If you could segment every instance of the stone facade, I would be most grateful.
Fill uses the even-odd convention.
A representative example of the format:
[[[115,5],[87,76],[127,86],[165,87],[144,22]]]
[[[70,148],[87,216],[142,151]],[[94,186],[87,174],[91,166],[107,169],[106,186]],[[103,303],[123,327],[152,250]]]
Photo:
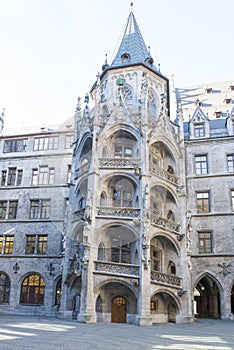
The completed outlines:
[[[33,132],[21,134],[17,133],[1,137],[0,145],[1,151],[0,171],[1,175],[0,200],[0,215],[1,229],[0,236],[1,242],[0,265],[1,281],[0,312],[30,314],[54,315],[58,306],[61,289],[62,244],[64,233],[64,217],[69,196],[68,181],[68,173],[71,167],[71,144],[73,140],[73,125],[60,128],[63,130],[53,130],[43,129]]]
[[[234,197],[234,155],[233,150],[234,128],[234,110],[230,109],[227,117],[219,119],[209,119],[198,99],[188,120],[184,118],[183,98],[178,90],[176,96],[169,96],[169,80],[155,67],[153,59],[145,45],[132,11],[129,16],[123,38],[116,56],[110,66],[106,61],[82,109],[79,97],[74,118],[74,127],[68,121],[57,130],[42,129],[38,132],[6,135],[1,136],[0,150],[1,154],[0,219],[1,224],[0,283],[0,312],[33,315],[38,314],[77,319],[78,322],[125,322],[140,325],[148,325],[165,322],[188,323],[194,321],[194,316],[233,319],[234,307],[234,241],[233,237]],[[94,102],[92,107],[89,98]]]

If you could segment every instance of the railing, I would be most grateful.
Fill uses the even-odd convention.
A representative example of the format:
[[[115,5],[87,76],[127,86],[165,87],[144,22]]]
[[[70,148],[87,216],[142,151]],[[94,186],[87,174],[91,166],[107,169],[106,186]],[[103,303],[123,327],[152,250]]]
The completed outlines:
[[[82,175],[88,172],[89,172],[91,162],[88,162],[82,165],[77,169],[75,171],[75,176],[77,179],[77,177]]]
[[[139,216],[140,214],[140,209],[135,208],[121,207],[98,207],[97,210],[97,216],[117,217],[126,217],[135,218]]]
[[[175,185],[178,185],[178,177],[175,176],[175,175],[168,172],[153,164],[150,164],[150,172],[170,182]]]
[[[162,283],[165,285],[180,287],[181,289],[182,283],[182,278],[172,275],[171,275],[156,271],[151,271],[151,281],[153,282],[157,282]]]
[[[99,166],[105,168],[135,168],[139,163],[139,159],[127,158],[103,158],[99,159]]]
[[[118,275],[122,275],[134,277],[139,277],[139,266],[135,265],[110,262],[95,261],[97,262],[94,262],[95,266],[95,272],[103,273],[107,274]]]
[[[180,231],[180,224],[174,222],[165,218],[158,216],[151,215],[150,219],[151,223],[152,224],[161,228],[162,228],[175,232],[177,235]]]

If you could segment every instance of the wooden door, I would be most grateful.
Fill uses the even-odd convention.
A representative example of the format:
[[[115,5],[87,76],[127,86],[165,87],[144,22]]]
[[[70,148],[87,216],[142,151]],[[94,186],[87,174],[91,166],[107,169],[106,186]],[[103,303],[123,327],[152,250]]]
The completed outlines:
[[[116,296],[118,297],[113,298],[112,303],[112,309],[111,322],[118,323],[126,323],[126,317],[127,303],[125,298],[121,296]]]

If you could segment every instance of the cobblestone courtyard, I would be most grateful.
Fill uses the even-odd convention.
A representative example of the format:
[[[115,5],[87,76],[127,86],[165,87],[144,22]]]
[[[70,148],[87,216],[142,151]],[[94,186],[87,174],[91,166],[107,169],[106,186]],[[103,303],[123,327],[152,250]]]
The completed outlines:
[[[100,350],[104,349],[113,350],[154,350],[159,349],[182,350],[200,349],[213,350],[230,350],[234,349],[234,322],[230,321],[212,320],[197,320],[194,324],[188,325],[178,325],[174,324],[158,325],[150,327],[139,327],[126,324],[79,324],[74,321],[60,320],[49,318],[10,316],[0,315],[0,350],[8,349],[13,350],[31,349],[50,350],[54,349],[65,350]]]

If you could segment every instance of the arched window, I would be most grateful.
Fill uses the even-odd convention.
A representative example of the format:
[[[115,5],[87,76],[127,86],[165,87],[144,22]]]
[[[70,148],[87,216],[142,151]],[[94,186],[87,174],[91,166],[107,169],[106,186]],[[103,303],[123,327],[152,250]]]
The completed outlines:
[[[103,242],[101,242],[98,247],[98,260],[100,261],[104,261],[105,259],[105,247]]]
[[[174,274],[175,276],[176,272],[176,267],[174,262],[172,261],[170,261],[168,265],[168,269],[167,270],[168,274]]]
[[[4,273],[2,272],[0,272],[0,303],[8,303],[9,301],[10,283],[9,277]]]
[[[60,305],[61,299],[62,290],[61,287],[62,279],[60,278],[57,282],[56,286],[55,299],[55,305]]]
[[[83,197],[79,200],[78,205],[78,209],[84,209],[86,205],[86,202],[84,198]]]
[[[100,198],[100,206],[102,207],[106,205],[106,203],[107,197],[105,192],[102,192]]]
[[[21,288],[20,302],[21,304],[42,305],[44,304],[44,299],[45,285],[44,281],[40,276],[36,274],[32,274],[24,279]]]

